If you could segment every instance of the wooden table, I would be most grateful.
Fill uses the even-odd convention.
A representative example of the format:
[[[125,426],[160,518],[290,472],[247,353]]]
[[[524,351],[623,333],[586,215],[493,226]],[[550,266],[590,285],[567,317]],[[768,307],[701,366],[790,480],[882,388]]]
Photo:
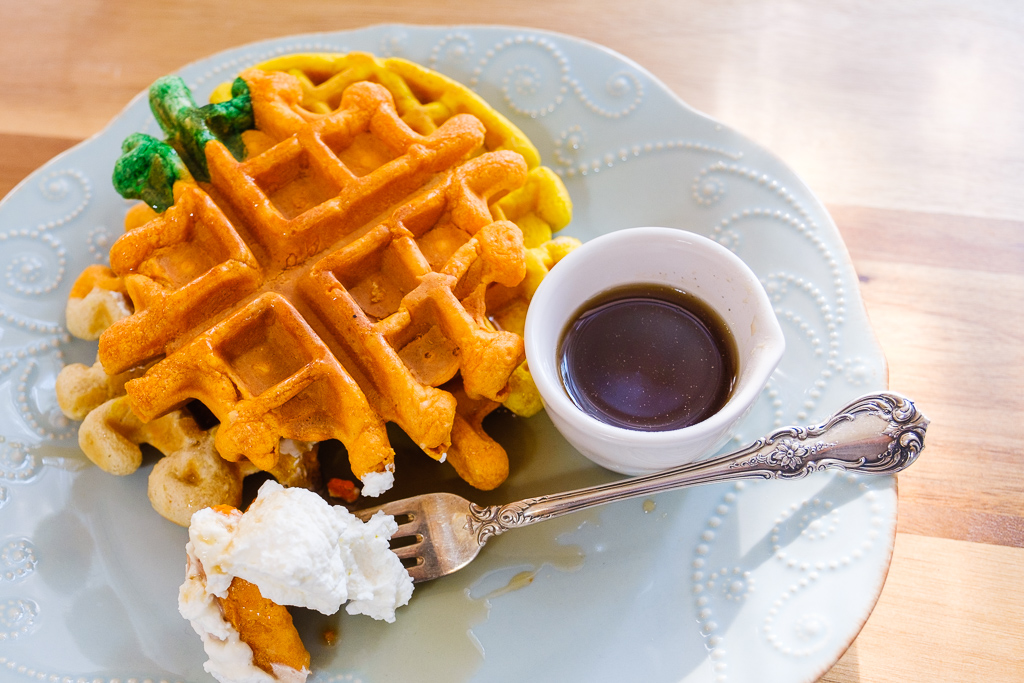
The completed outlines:
[[[1024,677],[1024,301],[1024,14],[1011,0],[869,2],[640,0],[636,2],[529,0],[512,3],[459,3],[443,0],[393,0],[380,9],[346,0],[201,2],[1,0],[0,18],[0,194],[56,153],[95,133],[150,81],[188,62],[235,45],[291,33],[348,29],[381,22],[513,24],[567,32],[609,46],[650,70],[686,101],[777,152],[828,205],[853,255],[868,310],[889,363],[890,387],[915,399],[932,420],[922,460],[899,478],[900,518],[892,566],[877,608],[854,644],[823,681],[1021,681]]]

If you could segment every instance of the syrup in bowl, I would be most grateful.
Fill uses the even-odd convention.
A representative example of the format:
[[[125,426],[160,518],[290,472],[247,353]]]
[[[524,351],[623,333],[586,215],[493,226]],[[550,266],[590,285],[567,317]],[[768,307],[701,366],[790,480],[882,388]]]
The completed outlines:
[[[722,317],[700,298],[662,283],[642,283],[615,287],[587,301],[568,322],[559,342],[559,374],[568,395],[580,410],[609,425],[641,431],[663,431],[680,429],[700,422],[719,411],[730,398],[738,374],[737,345]]]

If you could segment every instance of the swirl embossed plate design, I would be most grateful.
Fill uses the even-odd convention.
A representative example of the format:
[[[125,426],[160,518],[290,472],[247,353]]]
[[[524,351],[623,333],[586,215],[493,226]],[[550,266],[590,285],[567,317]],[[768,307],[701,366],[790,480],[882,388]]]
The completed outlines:
[[[856,636],[878,598],[890,560],[896,521],[896,480],[819,473],[801,481],[719,485],[627,502],[494,538],[470,569],[419,587],[394,624],[300,612],[296,620],[313,656],[315,682],[450,681],[813,681],[832,666]],[[514,28],[379,26],[356,31],[291,37],[240,47],[187,66],[179,71],[199,99],[249,65],[289,52],[361,50],[406,57],[463,81],[500,109],[535,142],[545,163],[562,175],[575,204],[573,223],[563,232],[583,239],[630,226],[663,225],[701,233],[731,248],[753,268],[770,294],[787,336],[786,356],[752,412],[739,426],[729,447],[738,447],[781,425],[814,423],[861,394],[885,388],[885,362],[869,326],[844,245],[828,214],[809,189],[777,157],[686,105],[642,68],[608,50],[567,36]],[[110,174],[122,140],[131,132],[157,130],[144,97],[138,97],[102,132],[37,170],[0,204],[0,666],[0,682],[97,683],[206,681],[201,642],[175,610],[187,533],[152,512],[145,491],[150,461],[135,475],[117,479],[89,465],[76,447],[76,425],[61,417],[53,392],[55,376],[65,362],[93,362],[96,345],[71,339],[62,327],[64,303],[74,278],[88,263],[105,262],[128,205],[111,189]],[[614,477],[573,452],[542,414],[526,420],[497,414],[489,428],[511,455],[513,475],[497,492],[483,494],[444,485],[485,505],[607,481]],[[400,454],[398,479],[416,458]]]

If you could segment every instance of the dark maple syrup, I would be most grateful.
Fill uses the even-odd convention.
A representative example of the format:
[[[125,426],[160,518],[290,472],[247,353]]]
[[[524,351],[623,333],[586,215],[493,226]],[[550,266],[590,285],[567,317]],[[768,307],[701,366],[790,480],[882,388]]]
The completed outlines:
[[[719,410],[727,401],[735,384],[738,368],[736,343],[723,320],[708,304],[693,295],[662,284],[633,284],[608,290],[584,304],[562,334],[559,347],[560,376],[572,401],[583,411],[610,425],[644,431],[674,430],[699,423]]]

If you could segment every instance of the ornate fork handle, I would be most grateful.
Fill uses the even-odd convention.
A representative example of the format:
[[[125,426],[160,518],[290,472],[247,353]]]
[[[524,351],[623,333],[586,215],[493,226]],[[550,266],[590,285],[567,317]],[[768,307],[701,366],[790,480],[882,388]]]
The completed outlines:
[[[489,538],[508,530],[598,505],[659,492],[709,483],[745,479],[797,479],[825,469],[835,469],[861,473],[891,475],[903,470],[915,461],[924,445],[924,435],[929,422],[910,400],[895,393],[883,392],[862,397],[849,404],[820,425],[804,427],[787,427],[776,430],[739,451],[657,473],[563,493],[546,495],[498,506],[481,506],[471,503],[468,524],[482,546]]]

